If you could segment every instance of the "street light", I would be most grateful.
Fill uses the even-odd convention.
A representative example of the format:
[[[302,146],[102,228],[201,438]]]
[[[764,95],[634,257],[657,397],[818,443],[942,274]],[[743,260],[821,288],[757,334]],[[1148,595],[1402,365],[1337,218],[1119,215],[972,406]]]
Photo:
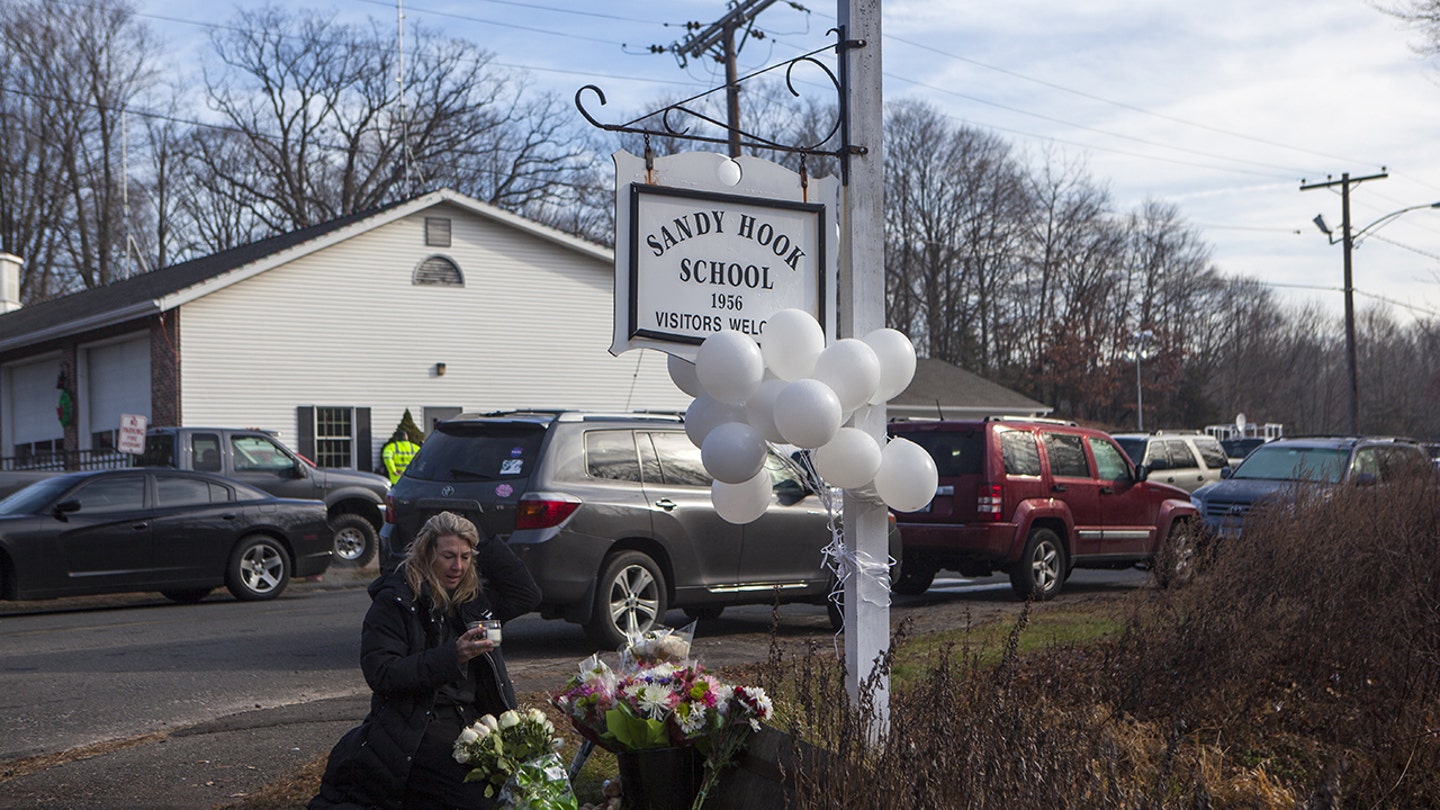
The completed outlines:
[[[1132,352],[1136,367],[1137,401],[1137,431],[1143,432],[1143,389],[1141,379],[1141,362],[1148,357],[1147,346],[1154,342],[1154,334],[1152,330],[1138,330],[1131,335],[1132,343],[1135,347]]]
[[[1427,208],[1440,208],[1440,202],[1410,206],[1390,212],[1352,233],[1350,224],[1349,183],[1373,178],[1358,178],[1352,181],[1345,174],[1342,190],[1342,216],[1341,233],[1337,237],[1327,225],[1321,213],[1312,220],[1316,226],[1327,238],[1330,244],[1343,243],[1346,349],[1349,378],[1350,398],[1349,404],[1350,432],[1358,435],[1360,431],[1357,357],[1354,308],[1354,291],[1352,279],[1352,252],[1365,237],[1407,212]],[[1301,190],[1322,185],[1303,186]]]

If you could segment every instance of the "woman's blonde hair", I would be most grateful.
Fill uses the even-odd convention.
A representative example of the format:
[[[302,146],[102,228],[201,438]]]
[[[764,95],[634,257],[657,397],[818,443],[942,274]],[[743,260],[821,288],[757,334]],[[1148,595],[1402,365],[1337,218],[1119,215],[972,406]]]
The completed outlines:
[[[479,534],[475,525],[464,517],[447,511],[436,514],[425,523],[407,549],[407,555],[403,564],[405,578],[411,589],[417,595],[421,593],[423,584],[428,583],[433,600],[447,613],[454,606],[471,600],[479,594],[481,589],[480,581],[474,561],[465,571],[459,584],[453,592],[448,592],[434,572],[433,563],[437,553],[437,544],[440,537],[453,536],[463,539],[472,551],[479,545]]]

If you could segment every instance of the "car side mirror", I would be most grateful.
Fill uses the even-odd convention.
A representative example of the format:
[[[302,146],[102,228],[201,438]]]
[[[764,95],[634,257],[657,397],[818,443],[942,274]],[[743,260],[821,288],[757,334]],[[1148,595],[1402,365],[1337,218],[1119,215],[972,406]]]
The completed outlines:
[[[1144,464],[1136,465],[1135,471],[1136,481],[1146,481],[1151,472],[1151,468]]]
[[[1378,483],[1378,476],[1372,472],[1364,472],[1357,475],[1354,483],[1358,486],[1373,486]]]
[[[68,522],[68,514],[79,511],[81,507],[80,501],[72,499],[58,503],[52,508],[52,515],[57,519],[61,521]]]
[[[1234,468],[1230,466],[1226,466],[1220,470],[1220,479],[1227,479],[1231,478],[1234,472]]]

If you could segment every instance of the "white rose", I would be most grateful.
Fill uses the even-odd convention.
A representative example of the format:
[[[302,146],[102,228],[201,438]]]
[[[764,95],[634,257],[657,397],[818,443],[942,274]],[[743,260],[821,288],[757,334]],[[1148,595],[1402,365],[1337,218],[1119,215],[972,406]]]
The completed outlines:
[[[521,719],[517,712],[513,710],[506,710],[499,718],[499,727],[502,729],[507,729],[518,725]]]
[[[460,735],[460,740],[464,745],[475,741],[481,735],[472,727],[468,727],[463,729]]]
[[[499,730],[499,725],[496,719],[493,715],[488,714],[480,718],[476,725],[477,728],[483,728],[485,733],[487,733]]]

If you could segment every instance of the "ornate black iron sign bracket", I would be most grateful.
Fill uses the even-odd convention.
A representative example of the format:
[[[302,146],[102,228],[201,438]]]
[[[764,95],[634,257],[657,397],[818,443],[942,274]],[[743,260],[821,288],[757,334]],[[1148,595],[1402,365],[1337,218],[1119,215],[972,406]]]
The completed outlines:
[[[851,144],[849,123],[847,50],[866,47],[866,41],[846,39],[843,26],[829,30],[838,37],[835,44],[762,69],[736,80],[737,86],[748,80],[784,68],[786,87],[795,98],[801,96],[795,86],[794,75],[797,65],[818,68],[837,90],[836,119],[818,142],[811,144],[785,144],[732,125],[694,108],[693,103],[712,94],[726,90],[728,86],[714,88],[623,123],[602,123],[586,108],[584,95],[588,91],[596,96],[601,107],[608,103],[604,93],[597,85],[587,84],[576,92],[574,104],[591,125],[612,132],[640,134],[647,137],[654,136],[717,144],[731,144],[730,137],[710,136],[691,133],[687,118],[707,123],[720,128],[727,135],[738,134],[740,147],[794,153],[802,156],[819,155],[836,157],[840,162],[842,183],[848,183],[849,161],[852,156],[867,154],[867,147]],[[839,57],[839,76],[815,57],[833,49]],[[839,132],[841,145],[836,149],[824,149]],[[660,124],[647,126],[643,123],[658,117]]]

